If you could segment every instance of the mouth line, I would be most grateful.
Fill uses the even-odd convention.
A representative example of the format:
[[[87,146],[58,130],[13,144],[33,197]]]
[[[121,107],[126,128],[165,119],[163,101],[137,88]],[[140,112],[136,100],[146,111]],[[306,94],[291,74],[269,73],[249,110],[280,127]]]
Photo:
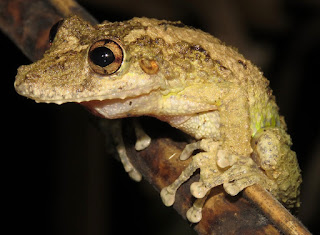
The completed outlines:
[[[34,100],[35,102],[40,103],[54,103],[60,105],[66,103],[83,103],[87,102],[96,101],[102,102],[106,100],[109,100],[118,99],[116,98],[109,99],[104,96],[98,97],[100,96],[94,96],[92,97],[87,97],[75,99],[76,98],[64,99],[44,99],[28,97],[29,98]]]

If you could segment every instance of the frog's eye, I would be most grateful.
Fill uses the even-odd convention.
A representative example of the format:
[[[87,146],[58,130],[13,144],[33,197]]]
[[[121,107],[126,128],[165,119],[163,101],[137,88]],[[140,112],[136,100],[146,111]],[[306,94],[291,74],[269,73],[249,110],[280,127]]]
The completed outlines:
[[[88,61],[90,66],[93,71],[102,75],[110,75],[118,71],[121,66],[124,57],[122,48],[121,47],[118,43],[110,39],[103,39],[105,40],[100,40],[96,42],[91,46],[89,50]]]
[[[49,35],[49,43],[52,44],[55,37],[60,26],[62,25],[63,21],[64,20],[59,20],[58,22],[54,24],[50,30]]]

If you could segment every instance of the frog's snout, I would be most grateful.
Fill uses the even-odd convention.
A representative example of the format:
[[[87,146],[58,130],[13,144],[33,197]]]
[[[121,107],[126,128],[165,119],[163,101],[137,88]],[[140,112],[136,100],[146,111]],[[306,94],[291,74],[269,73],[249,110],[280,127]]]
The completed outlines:
[[[14,86],[17,93],[23,96],[30,97],[28,98],[34,99],[38,98],[41,94],[40,89],[37,89],[37,86],[40,75],[36,73],[37,72],[33,70],[31,65],[23,65],[18,68],[16,77],[15,78]]]
[[[26,76],[27,70],[27,66],[23,65],[19,67],[17,71],[17,76],[16,74],[14,85],[15,89],[19,94],[24,95],[22,94],[21,94],[23,89],[24,85],[23,86],[25,80],[29,78],[29,76]]]

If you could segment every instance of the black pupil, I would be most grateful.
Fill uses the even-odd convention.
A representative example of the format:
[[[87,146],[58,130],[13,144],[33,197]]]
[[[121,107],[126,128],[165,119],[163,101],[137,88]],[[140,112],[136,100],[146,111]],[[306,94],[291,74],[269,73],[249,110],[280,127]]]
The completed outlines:
[[[105,67],[114,62],[115,58],[114,54],[113,53],[109,48],[103,47],[98,47],[91,51],[89,56],[91,61],[95,64],[101,67]]]

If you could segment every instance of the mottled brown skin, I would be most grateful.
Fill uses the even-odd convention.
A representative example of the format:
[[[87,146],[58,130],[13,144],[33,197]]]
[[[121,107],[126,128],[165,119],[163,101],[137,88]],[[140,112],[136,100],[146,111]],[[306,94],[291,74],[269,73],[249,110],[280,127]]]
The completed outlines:
[[[161,21],[153,19],[137,18],[124,22],[108,23],[93,26],[77,17],[69,17],[60,27],[52,45],[41,60],[33,64],[19,68],[15,84],[17,92],[38,102],[51,102],[59,104],[67,102],[81,102],[101,116],[112,119],[133,116],[152,116],[164,121],[197,139],[196,144],[190,144],[181,155],[181,159],[187,159],[195,149],[204,150],[193,157],[193,161],[173,184],[163,189],[162,198],[165,204],[169,205],[173,203],[176,189],[191,176],[195,169],[200,168],[200,180],[190,186],[192,194],[201,199],[213,187],[222,184],[228,194],[235,195],[246,187],[256,183],[263,186],[289,207],[298,206],[299,186],[301,182],[300,170],[294,152],[290,151],[291,140],[285,131],[286,127],[283,118],[279,116],[277,106],[268,85],[268,81],[257,68],[234,49],[226,46],[217,39],[202,31],[187,27],[178,22]],[[89,56],[90,48],[101,40],[109,40],[118,45],[124,57],[115,56],[119,68],[110,74],[102,74],[108,73],[109,65],[99,70],[93,67]]]

